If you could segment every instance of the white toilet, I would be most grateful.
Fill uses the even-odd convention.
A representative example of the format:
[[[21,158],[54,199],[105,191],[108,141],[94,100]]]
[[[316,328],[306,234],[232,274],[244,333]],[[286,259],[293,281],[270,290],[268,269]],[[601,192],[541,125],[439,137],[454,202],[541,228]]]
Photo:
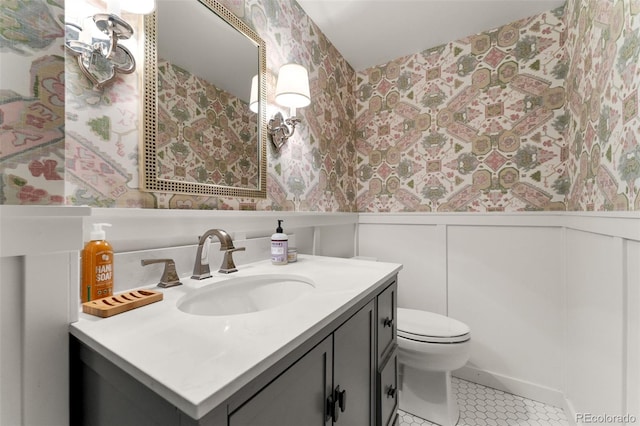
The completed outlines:
[[[455,426],[459,417],[459,411],[451,383],[451,371],[463,367],[470,357],[470,329],[466,324],[445,316],[425,311],[402,308],[398,308],[397,319],[397,329],[400,369],[400,385],[399,404],[401,410],[443,426]]]

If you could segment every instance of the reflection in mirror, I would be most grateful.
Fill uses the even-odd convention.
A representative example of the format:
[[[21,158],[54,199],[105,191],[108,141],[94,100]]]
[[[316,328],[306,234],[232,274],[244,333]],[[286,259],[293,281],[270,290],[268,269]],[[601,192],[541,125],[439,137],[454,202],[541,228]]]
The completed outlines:
[[[145,190],[207,195],[237,196],[260,198],[266,198],[265,66],[265,43],[251,29],[217,2],[213,0],[158,0],[155,14],[145,19],[145,126],[143,182]],[[257,74],[257,114],[249,107],[253,78]]]

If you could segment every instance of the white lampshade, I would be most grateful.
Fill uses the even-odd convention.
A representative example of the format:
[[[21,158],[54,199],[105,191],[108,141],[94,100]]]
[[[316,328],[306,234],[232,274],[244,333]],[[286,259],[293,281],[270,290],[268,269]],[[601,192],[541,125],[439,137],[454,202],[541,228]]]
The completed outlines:
[[[252,112],[257,113],[258,113],[259,106],[258,87],[258,75],[254,75],[252,79],[251,85],[250,98],[249,107]]]
[[[155,9],[155,0],[121,0],[120,8],[124,11],[129,12],[135,14],[139,14],[144,15],[152,13]]]
[[[275,100],[279,105],[292,108],[300,108],[310,105],[310,96],[308,72],[303,66],[293,63],[283,65],[280,69],[276,86],[276,93]]]

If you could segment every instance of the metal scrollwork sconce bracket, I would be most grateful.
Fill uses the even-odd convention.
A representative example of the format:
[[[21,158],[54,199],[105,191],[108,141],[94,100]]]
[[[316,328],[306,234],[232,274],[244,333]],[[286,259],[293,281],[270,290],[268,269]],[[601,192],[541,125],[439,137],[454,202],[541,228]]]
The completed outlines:
[[[126,21],[114,14],[100,13],[85,21],[93,24],[101,33],[99,37],[94,36],[92,30],[69,23],[65,24],[65,45],[72,55],[76,56],[78,64],[82,72],[94,85],[98,90],[115,80],[117,72],[127,74],[134,72],[136,66],[134,57],[128,49],[118,44],[118,41],[130,38],[133,34],[133,29]]]
[[[300,118],[295,116],[285,119],[282,113],[278,112],[268,121],[268,132],[271,137],[272,142],[277,151],[279,151],[289,138],[294,134],[296,126],[301,122]]]

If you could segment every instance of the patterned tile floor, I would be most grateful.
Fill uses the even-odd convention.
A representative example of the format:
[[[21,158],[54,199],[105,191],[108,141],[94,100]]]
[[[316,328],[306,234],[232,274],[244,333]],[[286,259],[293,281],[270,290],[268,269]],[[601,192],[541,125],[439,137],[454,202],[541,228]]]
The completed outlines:
[[[452,378],[453,390],[456,394],[460,411],[458,426],[511,426],[515,425],[522,426],[528,425],[535,426],[567,426],[568,422],[562,409],[500,391],[456,378]],[[399,411],[400,417],[400,426],[429,426],[433,424],[421,418]]]

